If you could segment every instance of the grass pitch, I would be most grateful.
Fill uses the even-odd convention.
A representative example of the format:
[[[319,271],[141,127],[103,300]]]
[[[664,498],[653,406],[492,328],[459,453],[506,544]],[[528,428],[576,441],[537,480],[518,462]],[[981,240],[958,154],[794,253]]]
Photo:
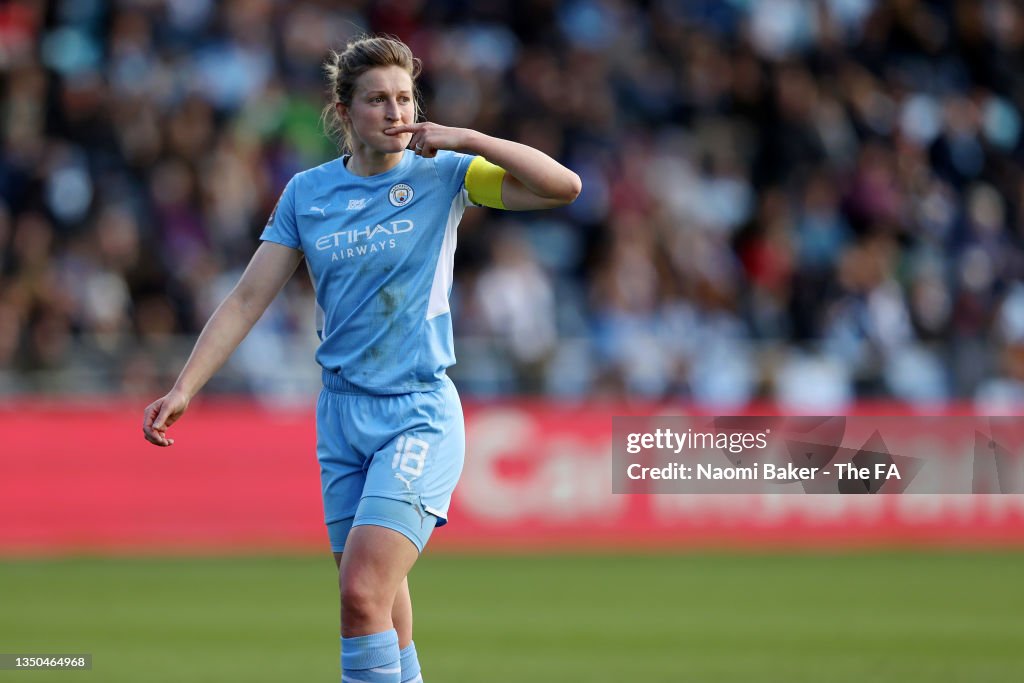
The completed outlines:
[[[1024,553],[949,554],[923,553],[750,555],[697,554],[642,556],[465,556],[427,553],[410,577],[416,613],[416,639],[427,683],[615,682],[862,683],[1000,682],[1024,680]],[[321,557],[198,559],[85,559],[0,562],[0,653],[93,653],[93,671],[0,672],[0,681],[208,682],[339,681],[334,564],[327,554]]]

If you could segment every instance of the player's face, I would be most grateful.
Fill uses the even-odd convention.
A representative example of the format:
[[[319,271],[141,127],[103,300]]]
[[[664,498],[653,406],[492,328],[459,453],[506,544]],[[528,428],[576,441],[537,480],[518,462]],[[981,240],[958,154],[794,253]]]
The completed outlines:
[[[383,131],[392,126],[415,123],[415,108],[412,79],[406,71],[396,66],[371,68],[357,79],[351,105],[347,107],[341,104],[337,105],[339,114],[349,123],[350,141],[354,152],[388,154],[400,152],[408,146],[412,134],[386,135]]]

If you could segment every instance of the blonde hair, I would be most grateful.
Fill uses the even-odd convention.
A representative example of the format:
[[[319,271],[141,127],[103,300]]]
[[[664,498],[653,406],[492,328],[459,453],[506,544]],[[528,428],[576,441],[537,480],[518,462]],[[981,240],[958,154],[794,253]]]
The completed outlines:
[[[422,69],[422,61],[413,56],[411,49],[398,38],[386,35],[360,37],[350,41],[342,52],[332,50],[323,66],[330,86],[330,102],[325,107],[321,116],[327,135],[336,141],[341,152],[349,151],[350,132],[347,123],[338,115],[336,105],[340,103],[351,107],[356,82],[362,74],[375,67],[397,66],[409,74],[413,83],[415,110],[418,119],[420,108],[420,100],[416,80]]]

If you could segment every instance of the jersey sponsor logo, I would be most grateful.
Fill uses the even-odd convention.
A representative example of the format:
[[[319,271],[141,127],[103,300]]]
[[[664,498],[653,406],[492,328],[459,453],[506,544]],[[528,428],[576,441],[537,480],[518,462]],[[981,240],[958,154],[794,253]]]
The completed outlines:
[[[369,199],[365,198],[359,198],[357,199],[350,199],[347,206],[346,210],[349,211],[363,209],[366,205]]]
[[[415,227],[413,221],[406,219],[389,221],[388,226],[378,224],[360,229],[344,230],[324,235],[317,239],[315,243],[316,249],[320,251],[334,249],[342,246],[371,241],[382,235],[392,236],[411,232]]]
[[[309,210],[312,212],[319,212],[322,217],[325,217],[325,213],[326,209],[332,204],[330,202],[322,207],[314,206],[310,206]]]
[[[400,183],[391,187],[389,191],[389,200],[392,205],[397,207],[401,207],[406,205],[410,202],[414,195],[413,187],[405,183]]]

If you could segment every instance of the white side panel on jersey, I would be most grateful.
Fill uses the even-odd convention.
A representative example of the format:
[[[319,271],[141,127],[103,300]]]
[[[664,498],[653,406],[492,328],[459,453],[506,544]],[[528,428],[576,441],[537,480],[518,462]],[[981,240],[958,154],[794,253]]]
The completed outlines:
[[[457,228],[466,207],[469,203],[467,192],[463,188],[453,200],[448,215],[444,235],[433,279],[426,316],[427,321],[449,312],[449,292],[451,288],[455,252],[457,241]]]
[[[323,339],[323,332],[325,325],[325,312],[316,299],[316,283],[307,259],[307,271],[314,289],[315,319],[315,327],[318,338],[321,340]]]

